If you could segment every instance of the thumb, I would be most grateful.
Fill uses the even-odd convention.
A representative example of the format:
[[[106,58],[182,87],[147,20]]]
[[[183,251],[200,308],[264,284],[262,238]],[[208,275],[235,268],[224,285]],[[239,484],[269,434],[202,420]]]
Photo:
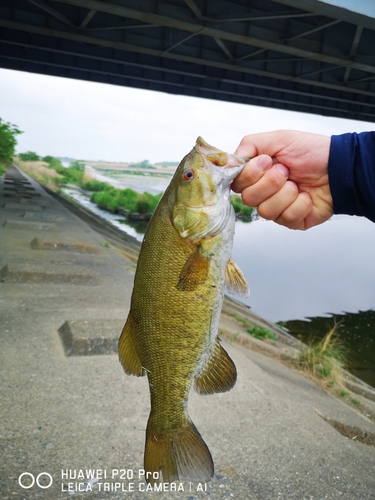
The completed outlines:
[[[280,141],[284,134],[282,131],[277,131],[273,132],[268,132],[248,135],[244,137],[241,141],[234,154],[238,156],[245,157],[252,157],[257,156],[261,154],[266,154],[272,157],[276,156],[280,148]]]

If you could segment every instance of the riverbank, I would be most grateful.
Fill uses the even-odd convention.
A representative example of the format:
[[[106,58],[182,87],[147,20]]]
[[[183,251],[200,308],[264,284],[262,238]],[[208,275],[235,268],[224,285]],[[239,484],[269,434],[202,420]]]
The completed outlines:
[[[127,315],[139,243],[58,196],[42,189],[35,181],[13,169],[0,185],[1,219],[0,257],[2,278],[2,350],[0,354],[0,370],[2,379],[1,436],[3,452],[0,477],[2,498],[43,499],[122,500],[125,495],[133,500],[152,498],[152,494],[143,490],[145,483],[140,474],[143,462],[144,434],[149,411],[149,395],[146,381],[142,378],[130,377],[124,374],[113,349]],[[215,464],[215,476],[205,485],[177,483],[181,491],[159,493],[157,498],[192,500],[204,498],[226,499],[233,498],[264,500],[299,500],[306,498],[372,499],[374,490],[375,424],[338,398],[333,398],[310,381],[273,358],[234,342],[244,338],[262,346],[267,345],[240,332],[230,316],[224,314],[221,326],[227,337],[223,344],[237,366],[239,380],[231,392],[207,397],[191,394],[188,407],[192,418],[211,450]],[[69,480],[69,476],[85,470],[93,471],[92,492],[83,493],[73,489],[89,481]],[[124,469],[134,474],[133,481],[125,476],[117,481],[125,491],[110,489],[115,483],[112,473]],[[100,471],[107,471],[106,491],[99,491]],[[31,478],[43,473],[30,489]],[[286,339],[282,349],[292,348]]]
[[[258,315],[247,306],[234,298],[226,295],[224,299],[221,332],[223,336],[231,340],[263,354],[285,362],[290,366],[296,348],[299,344],[298,340],[284,329]],[[67,203],[66,207],[72,210],[79,216],[83,218],[110,239],[115,236],[115,243],[121,247],[125,244],[124,252],[128,243],[137,253],[141,245],[141,239],[130,236],[119,227],[110,223],[104,214],[95,213],[79,204],[77,206],[75,199],[65,194],[63,198],[59,195],[51,191],[50,194],[57,197],[63,203]],[[335,397],[340,396],[348,404],[355,407],[364,414],[373,413],[375,418],[375,409],[369,408],[362,402],[357,402],[355,394],[361,395],[367,400],[375,401],[375,389],[355,376],[346,371],[346,387],[350,392],[344,395],[342,389],[334,387],[330,393]],[[275,335],[276,340],[258,340],[250,336],[243,324],[234,317],[246,320],[250,326],[255,326],[261,329],[265,329]],[[320,380],[314,380],[319,384]]]

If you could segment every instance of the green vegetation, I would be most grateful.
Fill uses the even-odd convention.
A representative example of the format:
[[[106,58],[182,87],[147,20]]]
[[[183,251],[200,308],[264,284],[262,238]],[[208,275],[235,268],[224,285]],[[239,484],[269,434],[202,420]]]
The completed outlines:
[[[339,396],[344,398],[344,397],[348,396],[349,393],[347,391],[343,390],[339,390],[338,392]]]
[[[104,191],[91,194],[91,201],[95,202],[99,207],[117,213],[120,206],[121,207],[132,212],[144,214],[153,212],[162,194],[154,195],[146,192],[142,194],[136,192],[131,189],[117,189],[112,187],[108,187]]]
[[[254,208],[246,205],[244,203],[242,200],[241,196],[232,194],[231,196],[230,194],[230,200],[233,208],[237,216],[243,217],[250,218],[254,211]]]
[[[6,172],[6,168],[4,164],[0,163],[0,175],[2,175]]]
[[[41,160],[47,163],[49,168],[50,168],[62,176],[61,184],[75,184],[80,186],[83,182],[84,170],[84,164],[78,161],[75,161],[70,164],[69,167],[64,167],[61,163],[61,161],[54,157],[50,156],[46,156]]]
[[[95,179],[89,179],[87,180],[83,180],[81,184],[82,189],[93,192],[100,192],[105,190],[109,188],[110,186],[109,184]]]
[[[55,170],[60,170],[60,172],[62,168],[64,168],[60,160],[52,156],[49,156],[49,155],[42,158],[41,157],[41,161],[48,163],[49,167]]]
[[[80,186],[83,181],[84,171],[84,165],[78,161],[73,162],[69,167],[65,168],[57,158],[51,156],[47,156],[40,158],[35,152],[29,152],[25,153],[20,153],[15,160],[20,168],[26,172],[37,180],[51,189],[58,191],[62,184],[75,184]]]
[[[54,191],[58,191],[62,180],[62,176],[55,171],[51,169],[46,166],[47,164],[41,161],[33,162],[25,162],[21,161],[18,157],[14,157],[14,161],[18,167],[42,184]]]
[[[46,156],[41,159],[36,153],[30,152],[19,155],[18,160],[19,167],[24,170],[39,181],[51,189],[58,191],[61,185],[74,184],[87,191],[92,191],[91,200],[102,208],[117,213],[121,207],[130,212],[136,212],[141,214],[145,214],[153,212],[162,194],[154,195],[146,192],[142,194],[136,192],[131,189],[117,189],[106,183],[93,179],[84,178],[84,164],[79,161],[72,162],[69,167],[65,168],[57,158],[50,156]],[[38,158],[39,161],[27,160],[19,161],[22,158]]]
[[[37,155],[37,153],[30,151],[23,153],[19,153],[18,156],[19,159],[26,162],[27,161],[40,161],[41,159],[39,155]]]
[[[143,160],[143,161],[135,163],[131,163],[129,166],[135,169],[142,168],[140,169],[145,168],[154,169],[154,166],[150,164],[149,160]]]
[[[294,365],[306,372],[308,372],[331,385],[337,384],[342,387],[345,375],[344,370],[347,363],[348,352],[343,343],[337,334],[338,324],[335,324],[331,330],[321,339],[317,341],[312,341],[307,345],[301,345],[293,362]]]
[[[254,337],[258,339],[263,340],[266,338],[268,338],[272,340],[277,340],[277,336],[267,329],[261,328],[257,326],[253,326],[253,327],[246,330],[249,333]]]
[[[12,124],[8,122],[4,122],[0,117],[0,163],[2,164],[2,168],[5,169],[5,165],[12,162],[13,157],[15,154],[15,148],[17,144],[16,136],[22,133],[17,126]]]
[[[170,167],[168,166],[177,167],[179,163],[180,162],[172,162],[168,161],[158,162],[157,165],[160,165],[164,167]]]
[[[233,317],[240,323],[245,327],[246,332],[250,334],[254,337],[258,339],[263,340],[267,338],[273,340],[277,340],[277,339],[276,335],[269,330],[264,328],[261,328],[255,325],[251,325],[247,319],[240,316],[234,313],[230,315]]]

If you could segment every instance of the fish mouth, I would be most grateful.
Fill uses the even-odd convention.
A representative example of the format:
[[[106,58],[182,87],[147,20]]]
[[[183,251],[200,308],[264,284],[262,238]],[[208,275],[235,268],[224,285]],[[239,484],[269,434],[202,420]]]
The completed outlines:
[[[251,158],[243,158],[239,156],[229,153],[224,152],[215,147],[208,144],[203,138],[199,136],[196,141],[195,149],[199,154],[209,162],[212,166],[222,168],[231,168],[243,165],[248,162]]]

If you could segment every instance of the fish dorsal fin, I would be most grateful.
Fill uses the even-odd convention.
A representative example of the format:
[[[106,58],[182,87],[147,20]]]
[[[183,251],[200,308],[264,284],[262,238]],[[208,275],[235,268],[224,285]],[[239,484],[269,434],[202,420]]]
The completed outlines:
[[[119,340],[118,348],[119,358],[125,372],[127,375],[144,376],[145,374],[145,369],[142,367],[141,362],[137,353],[134,342],[132,332],[132,322],[131,313],[129,315]]]
[[[195,377],[194,388],[200,394],[210,394],[229,391],[236,384],[237,374],[236,368],[232,360],[221,345],[220,340],[216,336],[215,346],[205,365],[199,374]]]
[[[250,293],[249,287],[245,278],[242,272],[232,259],[230,259],[226,267],[225,274],[225,284],[226,288],[230,293],[238,295],[242,297],[247,297]]]
[[[202,284],[206,281],[208,273],[209,261],[207,258],[202,255],[201,248],[199,245],[190,256],[187,260],[182,269],[179,278],[176,288],[181,291],[188,291],[186,292],[194,291],[197,287],[197,286]]]

